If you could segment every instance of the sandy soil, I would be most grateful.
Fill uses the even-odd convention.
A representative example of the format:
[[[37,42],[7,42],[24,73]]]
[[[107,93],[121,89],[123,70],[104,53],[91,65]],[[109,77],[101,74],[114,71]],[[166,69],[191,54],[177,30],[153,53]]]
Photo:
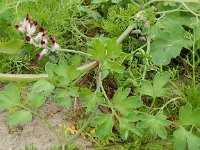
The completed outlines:
[[[32,121],[28,123],[21,127],[19,131],[16,132],[10,131],[6,123],[6,117],[7,113],[5,112],[0,112],[0,150],[15,150],[24,149],[26,145],[29,147],[34,146],[35,148],[36,146],[38,150],[44,150],[52,146],[54,146],[58,144],[56,139],[53,134],[49,131],[48,127],[41,122],[39,118],[35,117],[34,117]],[[50,101],[47,101],[45,105],[41,108],[41,113],[45,115],[47,120],[53,125],[53,126],[58,128],[59,124],[63,123],[68,124],[67,120],[63,119],[66,117],[67,111],[58,106]],[[79,149],[91,149],[91,142],[87,141],[85,141],[81,138],[79,138],[74,141],[74,143],[78,145]],[[47,116],[47,115],[49,111],[54,112],[58,112],[51,116]]]

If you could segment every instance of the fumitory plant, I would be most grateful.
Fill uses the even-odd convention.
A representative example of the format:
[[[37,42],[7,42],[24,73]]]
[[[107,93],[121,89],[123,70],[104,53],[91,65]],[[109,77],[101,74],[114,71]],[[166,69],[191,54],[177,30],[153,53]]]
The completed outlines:
[[[88,33],[89,26],[84,26],[82,34],[76,27],[76,31],[82,36],[80,38],[87,50],[86,52],[69,49],[63,49],[59,41],[57,44],[58,37],[48,37],[47,31],[43,27],[39,27],[39,22],[35,21],[31,22],[28,14],[15,28],[19,31],[24,34],[26,40],[31,46],[41,51],[36,54],[37,61],[41,60],[44,56],[51,52],[54,53],[65,52],[74,54],[67,56],[65,55],[59,58],[57,62],[49,61],[44,66],[46,74],[32,75],[14,75],[8,74],[0,76],[0,79],[15,80],[37,81],[30,90],[23,92],[18,89],[16,85],[12,84],[7,85],[0,94],[0,110],[8,110],[7,123],[11,126],[22,125],[32,120],[33,115],[38,116],[49,128],[54,134],[62,146],[71,142],[79,135],[86,133],[88,139],[91,138],[96,144],[105,146],[110,143],[118,143],[124,147],[131,146],[126,149],[142,149],[153,143],[153,141],[160,143],[166,142],[171,144],[155,144],[161,149],[165,148],[169,149],[180,150],[184,149],[195,150],[200,149],[200,142],[199,133],[200,122],[198,118],[200,114],[199,99],[199,76],[198,72],[200,60],[199,53],[200,46],[199,45],[200,39],[199,14],[200,6],[199,1],[178,0],[172,1],[159,1],[155,0],[147,1],[132,1],[126,0],[127,4],[123,1],[119,0],[93,0],[91,1],[84,1],[84,5],[79,9],[85,13],[92,12],[97,12],[92,14],[98,24],[98,28],[91,29],[92,33]],[[85,120],[75,126],[80,128],[74,135],[65,134],[52,127],[45,117],[41,115],[39,111],[41,106],[45,103],[47,97],[67,110],[74,109],[73,115]],[[19,44],[16,46],[16,40],[12,40],[4,43],[0,43],[0,53],[2,47],[10,53],[20,48],[23,44],[23,40],[17,40]],[[189,74],[185,73],[183,77],[188,86],[183,84],[179,87],[179,81],[175,81],[178,77],[179,72],[172,67],[177,64],[181,64],[177,67],[188,67]],[[96,37],[86,37],[94,32]],[[82,111],[80,116],[77,107],[80,107]],[[105,12],[110,9],[112,12]]]

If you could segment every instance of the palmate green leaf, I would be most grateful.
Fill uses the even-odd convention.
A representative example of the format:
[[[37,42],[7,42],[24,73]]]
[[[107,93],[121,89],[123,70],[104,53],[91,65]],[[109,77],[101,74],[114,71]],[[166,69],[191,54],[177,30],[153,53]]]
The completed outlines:
[[[135,122],[139,120],[140,118],[138,115],[137,117],[137,113],[133,113],[127,117],[121,117],[119,120],[119,131],[123,139],[126,140],[128,138],[129,132],[130,131],[137,135],[138,136],[142,137],[142,136],[144,132],[140,127],[134,125],[133,122]],[[134,117],[134,121],[133,119]]]
[[[123,73],[124,71],[124,67],[120,64],[116,62],[110,61],[106,61],[105,63],[104,61],[103,68],[105,70],[110,70],[112,72]]]
[[[8,115],[7,122],[10,126],[20,125],[23,124],[27,123],[27,122],[32,120],[32,115],[31,111],[22,110],[18,110],[13,112],[12,112]]]
[[[69,109],[72,105],[72,97],[77,97],[79,96],[78,89],[77,87],[70,87],[70,89],[69,90],[63,89],[57,89],[54,96],[53,101],[62,106],[66,108],[67,109]]]
[[[112,100],[113,105],[123,116],[127,116],[133,112],[133,109],[139,108],[139,107],[143,106],[142,102],[139,96],[134,96],[128,97],[128,96],[130,92],[130,88],[126,88],[125,90],[122,90],[122,88],[119,88],[115,93],[114,97],[113,98],[113,102]]]
[[[14,39],[12,40],[11,40],[7,42],[1,42],[0,45],[0,53],[10,54],[14,54],[15,53],[21,49],[24,43],[24,41],[19,39]]]
[[[143,80],[141,83],[141,88],[138,88],[138,90],[141,94],[150,96],[154,98],[154,99],[158,97],[161,97],[170,92],[170,89],[166,88],[162,88],[169,82],[170,78],[170,74],[168,72],[164,72],[162,73],[158,73],[154,76],[153,81],[153,85],[149,82],[151,81]]]
[[[72,100],[70,92],[63,89],[58,89],[55,94],[54,99],[53,97],[53,101],[62,106],[66,108],[67,109],[69,109],[72,105]]]
[[[114,104],[123,100],[127,98],[131,90],[130,88],[126,88],[124,91],[122,88],[118,88],[118,89],[115,93],[113,98]]]
[[[153,85],[149,82],[151,81],[143,80],[142,79],[141,84],[143,86],[140,86],[142,87],[137,90],[143,95],[147,95],[152,97],[156,97],[154,95]]]
[[[164,33],[160,33],[159,36],[154,41],[151,46],[151,52],[150,54],[152,58],[153,63],[156,65],[165,65],[169,64],[172,58],[175,58],[180,55],[182,48],[187,46],[189,42],[184,36],[184,34],[183,32],[181,36],[177,36],[176,32],[175,34],[174,34],[166,32]]]
[[[166,15],[155,24],[151,29],[151,34],[156,37],[151,45],[151,50],[150,54],[152,58],[153,63],[157,65],[165,65],[169,64],[172,58],[176,58],[180,53],[183,48],[191,44],[189,40],[186,38],[185,34],[186,32],[182,26],[182,25],[186,25],[190,27],[191,27],[191,19],[192,17],[182,13],[171,13]]]
[[[54,86],[47,81],[45,80],[40,80],[38,81],[33,85],[32,90],[33,93],[40,94],[44,96],[46,96],[50,94],[52,94],[50,93],[54,90],[55,86]]]
[[[157,97],[161,97],[165,95],[165,94],[170,90],[166,88],[162,88],[169,82],[170,78],[170,74],[168,72],[164,72],[162,73],[158,73],[154,76],[153,81],[153,85],[154,95],[157,95]]]
[[[36,108],[42,106],[45,102],[46,99],[44,95],[41,95],[37,93],[32,92],[28,94],[28,104],[31,106]]]
[[[200,118],[199,120],[200,112],[200,108],[199,108],[192,110],[192,105],[188,104],[186,106],[182,106],[179,111],[179,119],[178,124],[182,126],[187,125],[199,125],[200,123]]]
[[[93,92],[92,92],[88,89],[82,89],[82,91],[80,93],[80,98],[85,101],[85,103],[86,111],[89,112],[95,111],[97,104],[103,103],[104,102],[104,98],[102,97],[102,93],[96,92],[97,93]]]
[[[104,138],[106,137],[110,134],[111,134],[113,126],[113,119],[112,121],[113,115],[111,114],[98,114],[96,118],[96,122],[99,127],[97,128],[96,133],[96,134],[100,140],[106,139]]]
[[[184,129],[186,128],[181,127],[173,133],[175,144],[174,142],[174,146],[173,149],[176,150],[183,150],[187,149],[188,146],[188,150],[196,150],[200,149],[200,138],[194,135],[186,130]]]
[[[104,61],[106,54],[106,47],[103,43],[98,40],[95,40],[92,44],[92,48],[94,49],[88,51],[90,52],[88,53],[92,54],[91,59],[96,60],[102,62]]]
[[[120,56],[122,51],[122,45],[115,42],[118,40],[115,38],[112,39],[110,39],[107,44],[107,57],[110,58],[114,59]]]
[[[6,89],[0,93],[0,110],[4,110],[14,106],[20,105],[20,94],[17,89],[16,86],[12,85],[8,85],[4,88]]]
[[[138,126],[142,128],[147,128],[149,129],[152,136],[156,137],[157,135],[163,139],[166,139],[167,137],[167,132],[165,128],[165,127],[170,125],[171,123],[170,121],[166,119],[167,117],[165,115],[161,114],[157,114],[156,116],[148,115],[144,115],[141,119],[142,121],[140,125]]]
[[[76,66],[74,65],[67,65],[64,61],[60,61],[58,65],[48,63],[45,67],[45,69],[47,72],[52,82],[55,83],[56,81],[58,82],[60,86],[64,87],[68,86],[69,83],[74,80],[80,75],[80,71],[78,71]]]
[[[92,50],[91,48],[89,51],[89,52],[92,56],[90,57],[91,59],[100,61],[102,64],[105,60],[114,59],[115,59],[119,57],[120,55],[121,57],[122,51],[122,46],[121,44],[117,44],[116,42],[116,38],[112,38],[114,39],[106,39],[106,41],[99,39],[97,39],[91,43]],[[112,62],[111,60],[110,62]]]

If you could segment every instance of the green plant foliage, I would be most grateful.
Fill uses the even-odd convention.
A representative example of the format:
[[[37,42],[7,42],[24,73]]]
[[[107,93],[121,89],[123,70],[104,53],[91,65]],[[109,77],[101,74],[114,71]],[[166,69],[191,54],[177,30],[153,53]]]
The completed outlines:
[[[142,117],[142,121],[140,125],[141,128],[149,128],[150,132],[153,137],[156,137],[157,135],[163,139],[166,139],[167,137],[167,132],[165,128],[165,127],[170,125],[172,123],[168,120],[167,120],[165,115],[161,114],[157,114],[156,116],[149,115],[145,115]]]
[[[139,127],[141,126],[136,126],[135,127],[134,122],[136,122],[141,119],[141,116],[137,115],[137,113],[132,113],[130,114],[126,117],[121,117],[119,120],[119,131],[121,135],[122,139],[127,140],[129,135],[129,131],[133,132],[135,134],[140,137],[142,137],[144,133],[144,131]]]
[[[72,103],[72,97],[78,97],[79,95],[78,90],[77,92],[77,88],[71,88],[69,91],[64,89],[58,89],[57,88],[56,93],[54,97],[53,101],[66,108],[67,109],[69,109],[71,107]]]
[[[61,62],[57,65],[49,63],[46,64],[45,69],[48,74],[50,78],[53,83],[57,83],[58,82],[60,86],[64,86],[64,87],[68,85],[69,85],[69,83],[75,79],[80,75],[80,71],[77,70],[75,65],[65,65],[67,64],[63,61],[59,61]]]
[[[102,97],[102,93],[98,92],[92,92],[88,89],[82,89],[80,93],[80,98],[84,100],[85,102],[86,111],[88,112],[92,112],[96,110],[94,109],[96,109],[98,104],[100,104],[104,102],[104,98]]]
[[[151,29],[151,33],[154,37],[155,35],[154,40],[152,44],[151,45],[151,50],[150,54],[152,58],[153,63],[156,65],[165,65],[169,64],[172,58],[176,58],[180,53],[183,47],[188,47],[186,46],[190,45],[190,41],[186,38],[186,32],[182,26],[182,25],[186,25],[190,27],[191,27],[191,16],[186,15],[186,16],[180,13],[171,13],[160,19],[156,23]]]
[[[93,5],[94,4],[98,4],[108,2],[110,0],[92,0]],[[118,3],[122,1],[123,0],[111,0],[112,3]]]
[[[174,150],[178,150],[185,149],[188,147],[189,150],[195,150],[200,149],[200,138],[194,135],[190,132],[186,130],[184,129],[186,128],[180,127],[179,129],[175,131],[173,135],[174,137],[175,142],[174,146]]]
[[[7,120],[7,123],[11,126],[15,126],[20,124],[24,124],[31,120],[32,120],[32,115],[31,111],[22,110],[19,110],[9,113]]]
[[[139,96],[134,96],[128,97],[129,93],[130,93],[130,89],[128,88],[122,91],[122,88],[119,88],[115,93],[114,97],[113,98],[113,102],[112,100],[113,105],[122,115],[127,117],[130,113],[131,115],[133,111],[132,110],[140,107],[143,106],[142,102]]]
[[[91,47],[93,48],[88,50],[89,52],[92,56],[90,57],[91,59],[100,61],[100,65],[101,65],[103,70],[107,70],[111,72],[123,73],[124,69],[125,68],[121,65],[125,59],[121,60],[120,57],[121,56],[123,56],[122,49],[121,45],[116,43],[116,38],[112,38],[114,39],[108,39],[105,41],[98,39],[94,41],[92,41]],[[126,56],[125,57],[126,59]]]
[[[32,92],[30,93],[29,93],[27,97],[28,97],[28,104],[31,106],[36,108],[42,106],[44,103],[46,99],[47,98],[43,95],[38,93]]]
[[[200,107],[200,100],[199,102],[200,98],[200,84],[194,84],[196,85],[192,85],[188,87],[187,94],[187,99],[188,103],[190,103],[191,104],[193,108],[197,108]]]
[[[92,42],[92,45],[91,45],[93,49],[89,50],[90,54],[92,55],[91,58],[92,59],[97,60],[101,62],[104,62],[104,60],[109,59],[115,59],[121,55],[122,49],[121,45],[116,43],[116,38],[112,38],[114,39],[110,39],[105,43],[107,44],[102,43],[104,42],[100,40],[96,40]]]
[[[36,94],[42,94],[43,96],[47,96],[48,95],[52,92],[55,87],[56,86],[54,86],[47,81],[45,80],[40,80],[34,84],[32,88],[32,92]]]
[[[109,12],[107,17],[101,22],[101,27],[102,27],[104,31],[108,33],[110,37],[115,37],[120,35],[129,25],[133,25],[134,23],[133,18],[132,16],[138,12],[138,8],[134,5],[129,3],[126,3],[126,6],[128,6],[124,8],[119,5],[115,5],[109,8],[108,12]]]
[[[113,125],[114,125],[113,123],[113,119],[112,121],[113,115],[111,114],[98,114],[96,118],[96,122],[98,126],[99,124],[99,126],[96,131],[96,134],[100,140],[101,140],[108,136],[112,131]]]
[[[98,149],[166,149],[185,150],[200,150],[200,92],[200,73],[199,69],[200,57],[200,2],[196,0],[176,0],[172,1],[154,0],[149,1],[145,0],[65,0],[0,0],[0,79],[22,81],[22,77],[34,77],[29,73],[42,73],[42,75],[33,75],[43,79],[35,82],[31,88],[21,83],[7,85],[0,93],[0,111],[8,111],[7,123],[11,126],[22,125],[33,119],[34,115],[43,121],[61,144],[51,149],[75,149],[79,148],[69,144],[80,135],[86,140],[94,142],[92,146]],[[40,27],[44,28],[49,44],[46,48],[50,51],[40,60],[35,59],[35,54],[41,51],[44,47],[36,48],[28,42],[24,43],[24,36],[13,27],[22,23],[27,12],[30,18],[30,28],[34,20],[39,22],[33,38],[37,34]],[[40,113],[40,109],[45,103],[46,99],[51,100],[68,111],[68,120],[73,125],[67,127],[64,122],[59,131]],[[60,48],[54,52],[50,52],[51,46],[56,46],[48,40],[52,35],[55,39]],[[119,40],[122,36],[123,41],[119,44]],[[46,79],[42,76],[47,72]],[[18,55],[7,55],[14,53]]]
[[[5,90],[0,93],[0,110],[4,110],[9,108],[15,106],[19,105],[20,101],[20,95],[17,89],[14,85],[9,85],[5,87]]]
[[[93,50],[90,50],[90,54],[92,54],[91,59],[97,60],[101,62],[103,62],[105,58],[106,54],[106,48],[103,43],[102,43],[98,40],[94,41],[92,44]]]
[[[169,88],[164,88],[165,85],[169,82],[170,76],[168,72],[164,72],[162,73],[158,73],[154,76],[153,81],[153,85],[150,81],[144,80],[140,83],[142,83],[141,88],[138,89],[138,90],[141,94],[150,96],[155,99],[155,98],[164,96],[165,95],[168,93],[169,93]]]
[[[19,39],[14,39],[12,40],[11,40],[7,42],[1,42],[0,45],[0,53],[10,54],[14,54],[15,53],[21,49],[24,43],[24,41]]]
[[[192,106],[189,104],[185,105],[187,106],[182,106],[179,111],[179,119],[178,123],[180,126],[191,125],[198,125],[200,124],[200,120],[198,119],[200,114],[200,108],[196,108],[195,110],[192,110]]]

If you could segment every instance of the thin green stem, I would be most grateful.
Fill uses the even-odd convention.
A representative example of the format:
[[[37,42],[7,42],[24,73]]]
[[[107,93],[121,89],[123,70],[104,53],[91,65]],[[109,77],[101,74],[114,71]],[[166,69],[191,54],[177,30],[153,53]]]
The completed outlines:
[[[150,0],[150,1],[144,4],[143,7],[144,8],[151,4],[155,2],[168,2],[166,1],[171,2],[176,2],[180,3],[184,2],[185,4],[185,2],[192,3],[199,3],[199,0]]]
[[[174,85],[174,88],[178,90],[179,94],[179,95],[182,99],[186,101],[187,99],[185,95],[176,84],[171,81],[168,82],[170,82],[173,87]]]
[[[142,80],[144,80],[146,75],[147,69],[148,64],[149,66],[148,62],[148,58],[144,59],[146,60],[143,73],[142,78]],[[151,39],[149,35],[147,38],[147,49],[146,54],[149,55],[150,53],[150,49]]]
[[[160,110],[156,113],[158,114],[162,111],[163,111],[164,108],[168,106],[167,105],[171,103],[172,102],[177,101],[175,100],[181,99],[181,97],[177,97],[175,98],[174,98],[165,103],[161,108],[157,108]]]
[[[85,123],[77,133],[66,140],[64,143],[67,144],[79,136],[81,133],[88,125],[92,120],[94,117],[96,113],[96,111],[94,111],[89,117]],[[97,86],[96,91],[99,91],[100,89],[99,83],[101,80],[101,73],[100,71],[97,77]]]
[[[147,43],[145,44],[144,45],[140,47],[135,50],[133,51],[135,52],[131,52],[134,54],[141,49],[147,46]]]
[[[182,5],[190,12],[194,15],[195,15],[195,16],[197,20],[198,21],[199,21],[198,14],[197,14],[186,5],[184,1],[181,1]]]
[[[96,91],[94,92],[100,92],[100,87],[101,83],[102,75],[101,71],[100,71],[97,76],[96,83]]]
[[[156,99],[157,98],[153,97],[153,100],[151,105],[150,108],[154,108],[153,107],[155,104]]]
[[[191,130],[190,128],[190,133],[192,133],[193,129],[195,126],[196,125],[192,125]]]
[[[192,61],[193,75],[193,84],[195,85],[196,80],[196,76],[195,71],[196,73],[196,68],[195,55],[195,39],[193,43],[192,56]]]
[[[142,112],[137,110],[134,110],[134,112],[136,112],[140,114],[147,115],[149,115],[149,113]]]
[[[90,37],[88,37],[85,35],[80,31],[79,30],[76,26],[77,25],[72,25],[73,30],[74,30],[82,37],[86,39],[90,39]]]
[[[114,108],[114,107],[109,105],[103,104],[99,104],[99,105],[110,108]]]
[[[107,95],[102,84],[102,81],[100,85],[100,86],[103,94],[106,99],[109,106],[113,106],[112,105],[108,97],[107,96]],[[110,107],[112,111],[112,112],[116,117],[119,121],[120,118],[117,114],[113,107]]]
[[[47,74],[6,74],[0,73],[0,81],[17,81],[24,82],[31,81],[29,82],[35,81],[42,80],[40,79],[48,80],[49,78]]]
[[[154,12],[157,14],[170,13],[178,11],[183,11],[180,9],[182,5],[181,4],[178,8],[171,10],[164,11],[158,12]]]
[[[92,56],[92,55],[84,52],[75,50],[67,49],[59,49],[56,51],[60,52],[59,51],[71,53],[75,53],[87,56]]]

